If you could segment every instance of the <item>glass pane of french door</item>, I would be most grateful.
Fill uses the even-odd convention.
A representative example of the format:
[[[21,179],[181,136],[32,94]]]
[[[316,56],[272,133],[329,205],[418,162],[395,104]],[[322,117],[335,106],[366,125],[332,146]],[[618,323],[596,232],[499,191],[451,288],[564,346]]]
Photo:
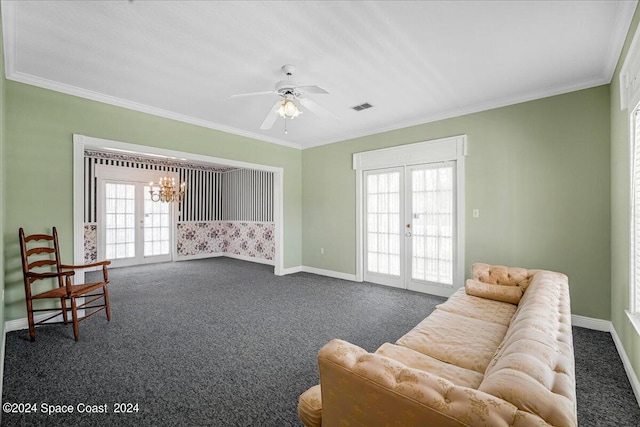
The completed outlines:
[[[107,259],[117,259],[134,258],[136,254],[135,247],[136,239],[135,218],[136,214],[135,203],[135,184],[111,183],[105,183],[105,255]]]
[[[402,213],[401,195],[403,176],[401,168],[367,171],[365,175],[365,280],[386,285],[403,287],[402,244],[401,227]]]
[[[170,210],[171,204],[164,202],[152,202],[149,191],[152,188],[145,184],[144,189],[144,220],[143,224],[144,252],[145,257],[170,254],[170,240],[171,232]]]
[[[412,283],[433,284],[448,286],[453,286],[455,227],[454,229],[455,209],[455,171],[453,163],[444,164],[440,163],[432,165],[423,165],[410,168],[409,176],[410,184],[410,217],[412,230],[410,248],[410,277]]]

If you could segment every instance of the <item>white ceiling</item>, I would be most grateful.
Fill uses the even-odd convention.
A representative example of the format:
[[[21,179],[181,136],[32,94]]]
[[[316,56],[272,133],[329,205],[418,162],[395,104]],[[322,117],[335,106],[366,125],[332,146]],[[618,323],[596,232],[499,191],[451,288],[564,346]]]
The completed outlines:
[[[304,148],[609,83],[638,1],[398,1],[286,2],[264,1],[160,2],[138,1],[2,1],[6,78],[283,145]],[[320,117],[309,112],[287,122],[288,134],[284,135],[284,120],[279,118],[270,131],[258,129],[278,96],[227,99],[231,94],[271,90],[282,77],[280,66],[293,63],[297,68],[295,81],[304,85],[320,85],[331,94],[308,96],[331,111],[338,118]],[[366,101],[375,107],[358,113],[349,108]]]

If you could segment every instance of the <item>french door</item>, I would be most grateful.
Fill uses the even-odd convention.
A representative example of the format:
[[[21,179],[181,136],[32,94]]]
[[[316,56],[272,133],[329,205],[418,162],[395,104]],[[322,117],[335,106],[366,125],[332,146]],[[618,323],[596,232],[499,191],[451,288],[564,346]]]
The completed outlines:
[[[173,227],[174,207],[173,203],[155,202],[151,200],[149,191],[151,187],[147,183],[130,180],[119,180],[102,177],[98,179],[98,228],[98,258],[111,260],[114,267],[147,263],[170,261],[172,257]]]
[[[433,294],[447,296],[451,294],[453,288],[457,246],[455,162],[441,162],[428,164],[364,171],[364,280],[371,282]]]

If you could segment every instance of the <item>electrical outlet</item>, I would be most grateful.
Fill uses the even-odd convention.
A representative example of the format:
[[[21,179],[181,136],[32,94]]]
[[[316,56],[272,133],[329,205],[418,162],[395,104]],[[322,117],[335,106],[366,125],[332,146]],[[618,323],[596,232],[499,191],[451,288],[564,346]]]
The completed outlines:
[[[323,256],[324,254],[324,248],[320,248],[320,252]]]
[[[473,210],[472,214],[474,218],[479,218],[480,214],[479,209],[473,209]]]

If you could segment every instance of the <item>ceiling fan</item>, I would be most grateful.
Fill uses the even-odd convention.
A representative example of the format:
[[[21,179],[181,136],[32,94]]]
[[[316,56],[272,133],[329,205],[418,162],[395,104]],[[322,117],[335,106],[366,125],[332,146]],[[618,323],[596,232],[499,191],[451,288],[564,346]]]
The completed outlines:
[[[272,95],[276,93],[280,98],[271,109],[259,129],[265,130],[270,129],[273,125],[278,117],[282,117],[286,119],[293,119],[302,113],[297,106],[296,101],[310,111],[320,116],[330,116],[335,117],[329,111],[306,96],[308,94],[330,94],[327,90],[315,85],[309,85],[301,86],[291,80],[295,70],[295,66],[291,65],[285,65],[281,68],[286,76],[286,80],[279,81],[275,86],[274,90],[267,91],[238,94],[230,96],[229,98],[236,98],[254,96]],[[285,123],[285,134],[286,132],[286,121]]]

